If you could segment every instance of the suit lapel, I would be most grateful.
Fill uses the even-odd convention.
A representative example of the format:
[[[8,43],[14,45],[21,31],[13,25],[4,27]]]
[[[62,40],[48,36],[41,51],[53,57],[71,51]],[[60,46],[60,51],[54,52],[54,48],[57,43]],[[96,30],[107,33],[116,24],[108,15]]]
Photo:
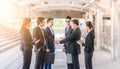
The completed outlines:
[[[72,33],[72,32],[71,25],[68,30],[67,32],[67,26],[65,29],[65,34],[68,35]]]
[[[42,28],[41,30],[39,26],[38,27],[39,36],[43,38],[44,38],[42,32]],[[44,28],[43,30],[44,35],[45,33]]]
[[[48,29],[51,35],[54,37],[54,34],[52,34],[52,32],[48,26]],[[53,33],[54,33],[54,32]]]
[[[67,37],[67,26],[65,29],[65,34]]]
[[[39,35],[43,34],[42,33],[40,27],[39,29],[39,25],[37,28],[38,28]]]

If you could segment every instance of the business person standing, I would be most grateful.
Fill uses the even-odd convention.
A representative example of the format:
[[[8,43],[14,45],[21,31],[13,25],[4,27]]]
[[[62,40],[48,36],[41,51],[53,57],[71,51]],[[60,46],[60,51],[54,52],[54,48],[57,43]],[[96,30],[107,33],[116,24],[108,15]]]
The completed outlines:
[[[65,32],[65,37],[67,37],[71,34],[72,30],[70,23],[71,23],[71,17],[69,16],[68,15],[65,19],[66,23]],[[67,57],[67,52],[69,51],[68,46],[69,48],[69,42],[70,41],[66,42],[65,41],[63,50],[66,54]],[[71,69],[72,65],[71,63],[67,63],[67,68],[70,69]]]
[[[80,69],[79,62],[79,58],[78,58],[80,53],[81,53],[80,47],[79,44],[78,45],[76,41],[80,40],[81,36],[81,32],[78,26],[79,26],[79,21],[75,19],[73,21],[72,19],[71,26],[72,30],[73,29],[72,33],[64,39],[60,41],[55,41],[56,44],[61,44],[66,42],[70,42],[67,44],[69,44],[67,48],[67,55],[66,53],[67,59],[67,63],[70,64],[71,64],[69,69]]]
[[[85,46],[84,50],[85,54],[84,52],[85,56],[85,65],[86,69],[93,69],[92,64],[92,60],[94,49],[94,37],[95,39],[94,30],[92,24],[90,21],[87,21],[86,24],[86,29],[88,34],[87,35],[85,39],[85,43],[84,44],[82,40],[76,42],[79,44],[83,46]]]
[[[69,16],[68,15],[65,19],[66,23],[65,32],[65,37],[64,38],[70,35],[72,31],[71,24],[70,26],[71,21],[71,17]],[[66,52],[67,52],[68,43],[70,42],[66,42],[65,44],[64,42],[64,46],[63,51]]]
[[[46,43],[46,39],[47,39],[52,42],[53,41],[55,40],[53,38],[49,37],[49,35],[45,33],[45,30],[41,27],[44,27],[45,24],[44,19],[43,17],[38,17],[37,20],[37,27],[34,28],[33,33],[33,39],[36,40],[40,39],[40,42],[36,44],[35,48],[36,56],[35,69],[43,69],[44,62],[45,54]]]
[[[51,18],[48,18],[47,21],[47,25],[49,25],[45,28],[45,32],[48,34],[49,34],[50,37],[54,39],[55,37],[55,35],[52,27],[53,27],[54,24],[53,20],[55,19]],[[55,46],[54,41],[51,42],[47,40],[46,48],[46,52],[54,53],[55,51]],[[49,63],[45,63],[45,69],[51,69],[51,64]]]
[[[31,25],[31,19],[29,18],[24,18],[22,26],[20,30],[21,38],[21,44],[20,44],[23,56],[23,65],[22,69],[29,69],[31,61],[32,51],[33,46],[31,45],[36,44],[41,40],[37,40],[34,44],[34,40],[33,42],[29,29]]]

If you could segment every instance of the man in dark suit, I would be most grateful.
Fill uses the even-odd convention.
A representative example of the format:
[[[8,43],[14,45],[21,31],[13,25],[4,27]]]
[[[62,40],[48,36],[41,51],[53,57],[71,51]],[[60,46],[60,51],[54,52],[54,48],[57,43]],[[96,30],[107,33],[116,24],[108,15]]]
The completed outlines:
[[[44,27],[45,23],[44,22],[44,18],[42,17],[38,17],[37,22],[37,24],[38,26],[34,28],[33,33],[33,39],[36,40],[40,39],[40,42],[38,44],[37,43],[35,47],[36,57],[35,69],[43,69],[44,62],[45,54],[46,43],[46,39],[48,39],[50,41],[54,41],[54,39],[48,36],[48,33],[47,35],[42,27]]]
[[[49,25],[45,28],[45,32],[48,34],[49,34],[50,37],[54,39],[55,35],[54,34],[53,28],[52,28],[54,24],[53,22],[53,18],[48,18],[47,21],[47,25]],[[46,52],[54,53],[55,51],[55,47],[54,42],[51,42],[47,40],[46,48]],[[45,69],[51,69],[51,64],[49,63],[45,63]]]
[[[67,16],[65,20],[66,20],[66,24],[65,31],[65,37],[69,36],[71,34],[72,30],[70,23],[71,23],[71,17],[69,16]],[[66,52],[68,43],[67,41],[65,44],[64,42],[64,47],[63,51]]]
[[[65,35],[65,37],[69,36],[71,34],[72,30],[70,23],[71,23],[71,17],[69,16],[67,16],[65,20],[66,20]],[[69,45],[69,41],[67,42],[65,42],[64,45],[63,51],[67,54],[68,49]],[[72,64],[71,63],[67,63],[67,68],[70,69],[71,69]]]
[[[66,53],[67,57],[67,63],[72,65],[69,65],[72,67],[68,69],[80,69],[79,62],[79,58],[78,57],[80,56],[78,56],[81,52],[79,44],[78,45],[76,41],[80,40],[81,34],[81,32],[78,26],[79,26],[79,24],[78,20],[74,19],[75,20],[72,20],[71,26],[73,30],[69,36],[68,36],[64,39],[60,41],[55,41],[58,45],[59,43],[62,44],[60,43],[70,42],[67,44],[69,44],[67,48],[67,55]]]

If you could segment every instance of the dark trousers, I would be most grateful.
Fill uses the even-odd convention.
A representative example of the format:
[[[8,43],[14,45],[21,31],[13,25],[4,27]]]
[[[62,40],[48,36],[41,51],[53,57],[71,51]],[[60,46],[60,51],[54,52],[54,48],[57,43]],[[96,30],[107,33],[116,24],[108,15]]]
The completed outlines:
[[[67,64],[67,68],[70,69],[80,69],[79,63],[79,59],[77,54],[75,55],[76,54],[72,55],[72,63],[71,64]]]
[[[43,69],[44,63],[45,52],[43,50],[39,50],[41,51],[36,52],[36,60],[35,65],[35,69]]]
[[[93,69],[92,65],[92,61],[93,53],[85,53],[85,65],[86,69]]]
[[[73,69],[73,64],[67,64],[67,68],[69,69]]]
[[[23,56],[23,65],[22,69],[29,69],[30,68],[31,58],[32,54],[32,50],[22,50]]]
[[[51,69],[51,64],[47,63],[45,63],[45,69]]]
[[[78,54],[74,54],[72,55],[73,65],[73,69],[80,69],[79,60],[79,58]]]

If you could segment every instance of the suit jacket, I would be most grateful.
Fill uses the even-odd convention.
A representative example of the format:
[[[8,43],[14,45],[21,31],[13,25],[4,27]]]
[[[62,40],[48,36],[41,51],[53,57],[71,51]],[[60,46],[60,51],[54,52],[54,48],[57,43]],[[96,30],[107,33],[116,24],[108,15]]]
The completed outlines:
[[[80,40],[81,36],[81,32],[79,28],[75,28],[77,29],[73,30],[71,34],[64,39],[59,42],[61,43],[70,42],[68,43],[69,45],[67,47],[67,53],[76,54],[80,54],[81,52],[81,50],[79,44],[78,45],[76,41]]]
[[[31,46],[35,43],[32,42],[32,39],[29,29],[25,28],[22,28],[21,33],[20,31],[21,35],[21,42],[20,47],[21,45],[21,50],[32,50],[33,46]]]
[[[67,31],[67,26],[65,29],[65,37],[67,37],[71,34],[72,30],[71,25]],[[66,50],[66,54],[67,52],[70,41],[67,42],[66,43],[65,41],[64,46]]]
[[[65,29],[65,35],[66,37],[70,35],[72,31],[71,25],[67,31],[67,26]]]
[[[35,50],[36,49],[43,49],[41,50],[45,51],[44,40],[42,33],[42,32],[39,26],[38,26],[34,28],[33,33],[33,38],[36,38],[36,40],[40,39],[40,42],[36,44]],[[54,41],[54,39],[48,36],[50,35],[46,34],[45,30],[43,30],[45,35],[45,39],[48,39],[50,41]]]
[[[54,41],[49,41],[47,38],[46,42],[47,40],[46,49],[50,49],[50,53],[51,51],[52,53],[56,50],[55,49]],[[52,32],[49,27],[46,27],[45,30],[46,33],[49,34],[50,37],[54,39],[55,37],[53,33],[52,35]]]
[[[87,53],[92,53],[94,50],[94,40],[95,36],[94,33],[94,29],[92,29],[87,35],[85,39],[85,43],[81,44],[84,46],[85,46],[84,52],[85,51]]]

